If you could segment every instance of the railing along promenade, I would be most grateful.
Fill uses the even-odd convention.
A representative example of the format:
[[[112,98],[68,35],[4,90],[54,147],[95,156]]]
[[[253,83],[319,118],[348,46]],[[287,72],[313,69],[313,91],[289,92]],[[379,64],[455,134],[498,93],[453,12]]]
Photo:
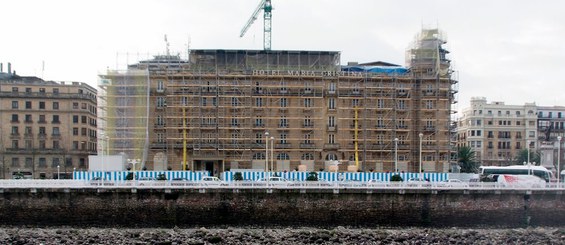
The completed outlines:
[[[290,181],[286,182],[274,181],[243,181],[221,182],[189,181],[177,181],[163,180],[151,181],[131,180],[127,181],[81,180],[0,180],[0,192],[4,189],[90,189],[194,189],[198,190],[217,189],[229,189],[233,190],[246,189],[268,190],[273,189],[304,190],[335,190],[364,190],[368,191],[381,190],[420,190],[443,191],[455,190],[500,191],[508,190],[543,191],[565,191],[565,184],[549,183],[542,185],[517,184],[508,186],[500,183],[492,182],[467,182],[452,184],[453,183],[431,182],[420,183],[406,182],[392,182],[372,183],[356,181]]]

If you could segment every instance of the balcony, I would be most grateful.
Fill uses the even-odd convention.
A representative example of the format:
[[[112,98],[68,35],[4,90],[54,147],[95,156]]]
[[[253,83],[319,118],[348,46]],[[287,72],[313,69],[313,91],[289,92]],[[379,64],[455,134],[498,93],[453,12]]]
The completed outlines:
[[[301,143],[300,146],[301,149],[311,149],[315,148],[315,144],[311,143]]]
[[[338,150],[340,148],[340,144],[324,144],[324,149],[333,150]]]
[[[284,143],[280,144],[275,144],[275,148],[278,149],[287,149],[291,148],[291,144],[287,143]]]

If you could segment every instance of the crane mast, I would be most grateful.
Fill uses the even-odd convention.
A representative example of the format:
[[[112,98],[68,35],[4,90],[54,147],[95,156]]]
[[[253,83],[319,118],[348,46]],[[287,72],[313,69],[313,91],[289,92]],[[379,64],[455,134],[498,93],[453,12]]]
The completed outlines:
[[[257,18],[262,9],[264,13],[264,27],[263,40],[264,50],[271,50],[271,33],[272,27],[271,23],[272,17],[272,9],[271,0],[261,0],[259,4],[255,10],[250,18],[242,29],[240,35],[242,38],[253,23]]]

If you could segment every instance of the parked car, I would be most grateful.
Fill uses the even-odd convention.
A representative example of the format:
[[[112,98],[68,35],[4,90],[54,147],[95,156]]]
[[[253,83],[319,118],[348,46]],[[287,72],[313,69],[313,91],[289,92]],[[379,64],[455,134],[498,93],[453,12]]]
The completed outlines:
[[[287,186],[292,185],[292,182],[291,182],[286,179],[282,177],[268,177],[268,180],[267,178],[263,178],[256,180],[257,184],[262,185],[277,186]]]
[[[218,178],[219,177],[209,176],[205,176],[199,181],[202,187],[203,186],[208,186],[212,187],[225,186],[228,184],[226,183]]]
[[[412,187],[427,187],[431,186],[431,184],[428,180],[419,178],[411,178],[407,180],[407,186]]]

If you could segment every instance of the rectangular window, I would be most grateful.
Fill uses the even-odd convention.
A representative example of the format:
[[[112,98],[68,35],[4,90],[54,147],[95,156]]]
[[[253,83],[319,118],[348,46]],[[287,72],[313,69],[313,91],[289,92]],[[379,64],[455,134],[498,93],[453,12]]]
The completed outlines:
[[[157,108],[162,108],[166,106],[166,102],[165,97],[157,97],[157,99],[156,104]]]
[[[285,144],[289,143],[287,141],[287,133],[285,132],[281,133],[280,134],[280,144]]]
[[[82,124],[86,124],[87,122],[87,116],[81,116],[81,122]]]
[[[19,147],[19,141],[17,140],[12,140],[12,148],[14,149],[18,149]]]
[[[311,117],[309,116],[305,116],[304,121],[304,127],[312,127],[313,125],[311,119]]]
[[[45,135],[46,133],[46,128],[44,127],[39,127],[39,135]]]
[[[360,106],[360,102],[359,99],[352,99],[352,104],[351,102],[352,107],[355,107]]]
[[[46,168],[47,167],[46,158],[40,157],[38,163],[38,167],[42,168]]]
[[[263,134],[261,133],[256,133],[255,136],[255,143],[259,144],[263,144],[264,143],[263,138]]]
[[[39,118],[38,123],[46,123],[45,115],[39,115]]]
[[[44,101],[40,101],[39,104],[39,109],[45,109],[45,102]]]
[[[157,83],[157,92],[164,92],[164,81],[162,80],[158,80]]]
[[[12,109],[18,109],[19,108],[19,104],[18,101],[12,101]]]
[[[53,149],[60,149],[60,142],[58,140],[54,140],[53,143]]]
[[[19,134],[18,129],[18,127],[16,126],[12,126],[11,133],[13,135],[18,135]]]
[[[29,123],[33,122],[32,117],[32,115],[30,114],[26,114],[25,117],[25,122],[28,123]]]
[[[55,94],[59,94],[59,88],[53,88],[53,93]]]
[[[335,144],[335,135],[333,134],[329,134],[328,137],[328,143],[331,144]]]
[[[30,101],[26,101],[25,104],[25,109],[32,109],[32,102]]]
[[[263,119],[261,118],[256,118],[255,121],[255,126],[258,127],[262,127],[264,126],[263,121]]]
[[[328,109],[336,109],[336,102],[335,98],[329,98],[328,101]]]
[[[19,122],[18,114],[12,114],[12,117],[11,122]]]
[[[59,116],[60,115],[53,115],[52,118],[52,123],[60,123]]]
[[[238,98],[234,97],[232,97],[231,100],[231,106],[239,106],[240,103],[239,102]]]
[[[52,104],[53,108],[53,110],[58,110],[59,108],[59,102],[53,102],[53,106]]]
[[[29,168],[33,167],[33,159],[30,157],[26,157],[25,160],[25,167],[28,168]]]
[[[306,108],[312,107],[312,99],[310,98],[305,98],[304,101],[304,107],[308,107]]]
[[[280,103],[280,107],[286,107],[288,106],[288,102],[287,98],[281,98]]]
[[[55,136],[60,136],[60,134],[59,127],[53,127],[52,130],[52,135]]]
[[[385,103],[384,99],[377,99],[377,108],[383,108],[385,107]]]
[[[83,136],[87,136],[87,128],[81,128],[81,135]]]
[[[18,87],[12,87],[12,92],[18,92],[19,91]]]
[[[79,105],[78,102],[73,102],[73,109],[78,109]]]
[[[331,92],[335,92],[336,90],[336,83],[334,82],[330,82],[329,85],[329,91]]]
[[[263,105],[263,98],[255,98],[255,106],[258,107],[262,107]]]
[[[288,118],[287,120],[286,116],[281,116],[279,124],[279,127],[288,127]]]
[[[312,143],[311,138],[311,134],[304,134],[304,144],[310,144]]]
[[[25,128],[25,134],[28,135],[32,135],[32,127],[28,127],[30,126],[26,127]]]
[[[335,116],[329,116],[328,119],[328,126],[331,127],[335,127]]]

